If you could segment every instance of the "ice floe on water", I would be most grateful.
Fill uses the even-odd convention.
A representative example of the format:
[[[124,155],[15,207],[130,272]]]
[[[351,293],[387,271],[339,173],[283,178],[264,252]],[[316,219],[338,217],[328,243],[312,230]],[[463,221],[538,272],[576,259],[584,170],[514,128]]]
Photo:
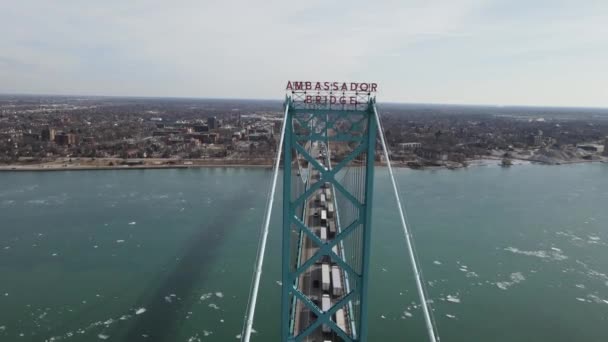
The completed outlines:
[[[446,317],[451,319],[455,319],[457,317],[455,315],[447,314],[446,313]]]
[[[146,312],[146,309],[142,307],[143,308],[140,308],[136,309],[135,314],[138,315],[142,314]]]
[[[566,232],[559,231],[555,233],[556,235],[561,236],[567,237],[571,239],[571,241],[576,241],[580,242],[585,240],[578,236],[577,236],[571,232],[570,231]]]
[[[406,310],[403,313],[402,319],[409,318],[413,317],[413,314],[410,312]]]
[[[61,335],[52,336],[45,340],[49,342],[59,341],[71,338],[77,334],[83,335],[88,333],[90,330],[97,329],[106,329],[115,323],[119,321],[126,321],[133,316],[126,314],[128,315],[123,315],[118,318],[110,318],[104,321],[100,320],[89,324],[76,330],[69,331]],[[103,330],[97,335],[98,340],[99,339],[105,340],[111,337]],[[146,310],[143,308],[141,308],[137,311]],[[72,312],[69,308],[67,311]],[[147,336],[141,335],[145,337]]]
[[[437,265],[441,265],[442,263],[440,261],[436,260],[432,262],[434,263],[433,264]]]
[[[29,200],[26,202],[27,204],[40,205],[45,205],[49,202],[47,200],[41,199],[37,199],[35,200]]]
[[[577,284],[575,285],[577,288],[584,289],[585,289],[585,285],[581,284]]]
[[[9,206],[14,204],[16,202],[13,200],[4,200],[0,202],[1,205],[4,206]]]
[[[561,250],[557,251],[553,249],[549,251],[542,250],[532,251],[521,250],[517,248],[513,247],[508,247],[503,250],[516,254],[537,257],[542,259],[546,259],[559,261],[564,260],[569,258],[561,252]]]
[[[600,297],[594,294],[588,294],[587,296],[588,300],[586,301],[600,304],[608,304],[608,300],[600,298]]]
[[[511,273],[510,277],[510,281],[496,282],[496,286],[502,290],[506,290],[510,287],[516,284],[520,283],[525,280],[525,278],[521,272],[514,272],[516,273]]]
[[[464,272],[466,277],[469,278],[476,278],[480,276],[475,272],[469,269],[467,265],[460,265],[459,270],[462,272]]]
[[[6,330],[6,326],[2,325],[1,327],[0,325],[0,331],[5,331]]]
[[[121,239],[120,240],[116,240],[116,243],[123,243],[126,241]]]
[[[600,272],[593,269],[585,263],[579,260],[576,260],[576,263],[580,265],[585,269],[585,273],[588,277],[598,279],[604,281],[605,286],[608,286],[608,275],[605,274]]]
[[[459,303],[461,302],[460,298],[457,297],[457,295],[451,296],[453,295],[448,295],[446,298],[447,301],[450,302],[455,303]]]
[[[190,337],[187,341],[188,342],[201,342],[201,340],[198,334],[194,334],[196,335]],[[204,335],[207,336],[209,335]]]
[[[223,298],[224,296],[222,292],[217,292],[216,291],[215,296],[219,298]]]
[[[212,308],[216,310],[219,310],[220,309],[219,306],[213,303],[211,303],[208,305],[211,309]]]
[[[136,221],[131,221],[133,222],[129,222],[128,225],[136,225]]]
[[[282,282],[278,280],[276,281],[275,281],[278,286],[282,286]]]
[[[206,293],[202,295],[201,294],[200,301],[204,301],[212,297],[214,295],[211,293]]]

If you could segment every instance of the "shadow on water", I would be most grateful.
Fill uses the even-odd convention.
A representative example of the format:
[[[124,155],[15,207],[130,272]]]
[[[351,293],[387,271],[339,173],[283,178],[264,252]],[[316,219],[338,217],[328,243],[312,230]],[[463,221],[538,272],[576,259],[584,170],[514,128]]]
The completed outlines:
[[[218,247],[222,245],[225,235],[223,230],[236,225],[239,216],[229,210],[225,210],[203,224],[198,234],[190,239],[188,244],[174,267],[165,278],[161,280],[161,285],[151,287],[147,294],[143,296],[136,303],[137,307],[147,308],[145,313],[134,317],[135,321],[124,335],[123,341],[146,341],[151,342],[174,341],[178,330],[178,322],[183,317],[184,309],[193,304],[191,300],[195,285],[199,286],[208,275],[209,270],[216,261]],[[222,208],[241,208],[255,199],[247,196],[235,196],[235,199],[225,204]],[[170,305],[164,298],[170,294],[175,294],[183,300],[174,300]],[[144,333],[147,337],[142,336]]]

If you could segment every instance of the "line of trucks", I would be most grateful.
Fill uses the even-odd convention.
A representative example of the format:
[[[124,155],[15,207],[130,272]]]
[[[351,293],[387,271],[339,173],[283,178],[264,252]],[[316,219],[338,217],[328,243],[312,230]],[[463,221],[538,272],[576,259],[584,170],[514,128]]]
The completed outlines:
[[[324,313],[328,311],[332,308],[331,296],[340,297],[344,294],[340,267],[336,265],[332,265],[331,258],[326,255],[319,259],[318,263],[321,263],[321,286],[323,293],[321,300],[321,308]],[[337,231],[336,229],[334,204],[332,200],[332,194],[329,183],[325,183],[319,194],[317,195],[316,200],[320,208],[320,222],[321,226],[318,230],[319,237],[322,242],[326,242],[330,239],[335,238]],[[344,309],[338,309],[335,314],[334,320],[339,327],[346,332],[346,321]],[[321,327],[324,333],[331,333],[331,328],[325,324]],[[332,248],[333,253],[340,256],[337,245]]]
[[[335,238],[337,234],[334,201],[330,182],[325,182],[321,188],[316,192],[315,202],[314,215],[319,223],[316,230],[319,238],[324,243]],[[321,265],[321,289],[323,293],[320,302],[320,307],[323,312],[329,311],[332,307],[332,296],[339,299],[344,293],[341,269],[327,254],[316,261]],[[343,331],[347,332],[346,317],[346,313],[344,309],[340,307],[333,316],[333,320]],[[323,342],[331,342],[331,334],[332,330],[329,325],[323,324],[321,329],[324,335]],[[317,161],[327,170],[323,163],[327,155],[323,150],[318,156]],[[314,180],[319,181],[321,177],[318,170],[312,169],[312,176]],[[332,249],[333,253],[340,256],[337,244]],[[315,287],[318,287],[318,282]]]

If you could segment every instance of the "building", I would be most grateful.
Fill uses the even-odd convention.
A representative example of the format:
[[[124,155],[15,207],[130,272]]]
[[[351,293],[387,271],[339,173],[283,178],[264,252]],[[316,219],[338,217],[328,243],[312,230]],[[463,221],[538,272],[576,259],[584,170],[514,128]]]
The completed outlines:
[[[81,143],[84,144],[91,145],[95,145],[95,138],[91,136],[87,136],[89,137],[84,137],[81,139]]]
[[[213,117],[209,117],[207,120],[207,125],[209,130],[210,129],[212,130],[218,128],[218,122],[216,117],[214,115]]]
[[[196,125],[192,128],[194,128],[194,132],[207,132],[209,131],[209,127],[210,126],[201,124],[202,125]]]
[[[598,146],[590,144],[580,144],[582,145],[577,145],[577,148],[581,149],[588,152],[597,152],[598,150]]]
[[[543,141],[543,131],[541,130],[540,129],[536,135],[532,134],[529,135],[527,139],[528,141],[527,140],[528,145],[534,146],[538,146],[542,145]]]
[[[422,147],[422,144],[418,142],[409,142],[407,143],[401,143],[399,144],[399,148],[403,151],[413,151]]]
[[[22,138],[23,136],[23,142],[26,144],[33,144],[40,141],[41,140],[40,135],[41,134],[31,133],[23,133]]]
[[[603,154],[606,156],[608,156],[608,135],[605,139],[604,146]]]
[[[51,128],[47,127],[46,129],[42,130],[41,135],[41,140],[43,141],[54,142],[55,140],[56,130],[53,128]]]
[[[219,134],[215,133],[208,133],[204,134],[191,134],[186,136],[190,139],[195,139],[205,144],[216,144],[218,141]]]
[[[62,146],[72,146],[76,144],[76,135],[72,133],[69,133],[61,132],[55,135],[55,143]]]

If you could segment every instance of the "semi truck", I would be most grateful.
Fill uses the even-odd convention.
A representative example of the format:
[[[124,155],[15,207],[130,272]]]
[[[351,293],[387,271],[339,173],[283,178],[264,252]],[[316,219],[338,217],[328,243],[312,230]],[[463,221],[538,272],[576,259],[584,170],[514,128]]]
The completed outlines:
[[[338,266],[333,266],[331,267],[332,287],[332,292],[334,296],[341,296],[343,293],[343,289],[341,280],[340,269]]]
[[[329,295],[328,294],[324,294],[322,297],[322,311],[325,312],[329,311],[331,307],[331,300]],[[323,323],[322,330],[325,333],[329,333],[331,332],[331,328],[328,325],[324,324]]]
[[[322,290],[328,292],[330,288],[330,265],[326,263],[323,263],[321,268],[322,274]]]

